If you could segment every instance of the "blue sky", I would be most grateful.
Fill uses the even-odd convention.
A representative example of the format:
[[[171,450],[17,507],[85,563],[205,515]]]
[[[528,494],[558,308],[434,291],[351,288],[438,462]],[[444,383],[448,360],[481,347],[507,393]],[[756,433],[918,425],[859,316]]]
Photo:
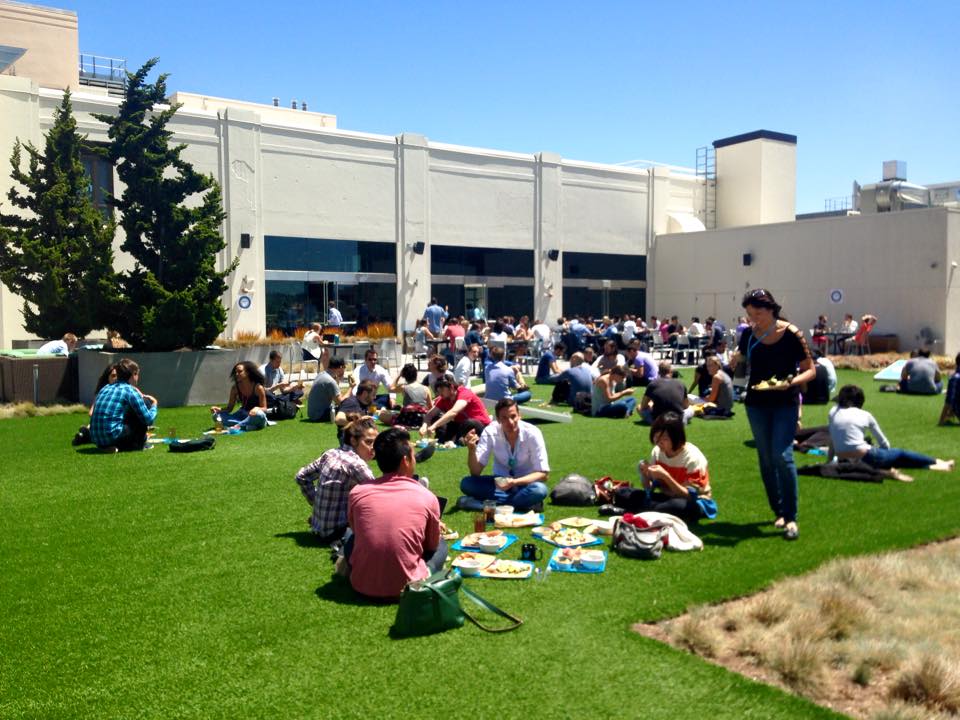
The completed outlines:
[[[572,159],[615,163],[639,158],[693,167],[697,148],[717,139],[761,128],[798,135],[798,212],[822,211],[825,198],[849,195],[853,179],[863,184],[879,180],[883,160],[905,160],[911,182],[928,183],[960,180],[960,41],[960,2],[698,2],[425,2],[421,3],[351,2],[266,3],[243,0],[171,0],[163,3],[65,0],[39,3],[78,12],[81,52],[126,58],[132,70],[154,55],[160,58],[159,70],[170,74],[168,88],[259,102],[306,100],[310,109],[337,114],[340,128],[388,134],[416,132],[436,141],[522,152],[551,151]]]

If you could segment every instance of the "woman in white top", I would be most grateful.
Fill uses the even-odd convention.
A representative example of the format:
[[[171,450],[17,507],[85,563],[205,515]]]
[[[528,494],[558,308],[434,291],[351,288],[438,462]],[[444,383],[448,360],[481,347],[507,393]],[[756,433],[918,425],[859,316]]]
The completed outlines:
[[[864,402],[864,391],[856,385],[846,385],[839,390],[837,404],[829,413],[829,429],[831,441],[831,454],[841,459],[859,460],[877,469],[908,468],[924,468],[934,470],[948,471],[954,469],[954,460],[942,460],[899,448],[891,448],[878,423],[872,414],[862,409]],[[868,429],[878,446],[872,446],[867,442],[865,433]]]

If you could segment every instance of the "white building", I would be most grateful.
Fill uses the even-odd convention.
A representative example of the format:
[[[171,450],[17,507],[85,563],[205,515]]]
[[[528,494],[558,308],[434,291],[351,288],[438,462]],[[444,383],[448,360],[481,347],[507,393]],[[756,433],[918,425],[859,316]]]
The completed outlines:
[[[960,241],[957,210],[940,208],[795,222],[796,137],[764,130],[716,141],[704,172],[659,166],[638,168],[571,161],[548,152],[531,155],[442,144],[413,133],[385,136],[338,129],[334,115],[178,92],[170,99],[183,105],[170,125],[175,141],[188,145],[183,157],[221,182],[226,213],[222,267],[240,258],[223,303],[229,308],[226,335],[297,326],[321,318],[327,301],[334,299],[348,320],[363,314],[395,321],[399,330],[410,330],[433,295],[456,315],[482,304],[488,315],[524,314],[550,321],[568,314],[714,315],[730,323],[739,312],[739,300],[746,287],[767,286],[802,327],[811,327],[818,314],[873,313],[880,317],[877,332],[895,333],[908,348],[924,326],[948,353],[960,346],[960,320],[953,286]],[[0,162],[8,157],[16,137],[40,145],[65,88],[70,86],[79,129],[93,141],[106,142],[106,127],[91,114],[115,112],[119,104],[114,66],[85,59],[78,68],[78,27],[75,13],[0,0],[0,58],[11,62],[0,71]],[[0,289],[0,348],[29,337],[22,327],[19,299]],[[113,169],[90,157],[94,187],[120,192]],[[10,174],[0,166],[0,199],[6,196]]]

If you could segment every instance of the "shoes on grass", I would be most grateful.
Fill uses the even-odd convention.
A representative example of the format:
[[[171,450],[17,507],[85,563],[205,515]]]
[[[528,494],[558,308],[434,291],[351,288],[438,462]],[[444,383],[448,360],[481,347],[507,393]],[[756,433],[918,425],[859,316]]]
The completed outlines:
[[[796,523],[791,522],[787,524],[785,530],[784,535],[784,539],[788,541],[794,541],[798,539],[799,535],[799,531]]]
[[[625,514],[625,509],[612,504],[603,504],[598,509],[598,513],[602,516],[621,516]]]

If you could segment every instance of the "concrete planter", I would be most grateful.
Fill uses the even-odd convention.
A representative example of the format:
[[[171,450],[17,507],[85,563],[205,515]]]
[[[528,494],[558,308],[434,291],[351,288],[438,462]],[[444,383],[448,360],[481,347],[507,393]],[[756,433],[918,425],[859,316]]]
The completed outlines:
[[[35,401],[42,405],[60,402],[77,402],[77,362],[75,357],[44,356],[18,357],[1,356],[0,361],[0,402],[18,403]],[[37,372],[35,389],[34,382],[34,367]]]
[[[239,362],[250,359],[259,366],[267,362],[272,346],[251,346],[235,349],[167,352],[104,352],[82,351],[77,353],[79,360],[79,401],[88,405],[92,403],[98,378],[106,367],[127,356],[139,364],[141,375],[139,386],[143,392],[155,396],[161,407],[172,407],[195,405],[225,404],[229,396],[231,369]]]

